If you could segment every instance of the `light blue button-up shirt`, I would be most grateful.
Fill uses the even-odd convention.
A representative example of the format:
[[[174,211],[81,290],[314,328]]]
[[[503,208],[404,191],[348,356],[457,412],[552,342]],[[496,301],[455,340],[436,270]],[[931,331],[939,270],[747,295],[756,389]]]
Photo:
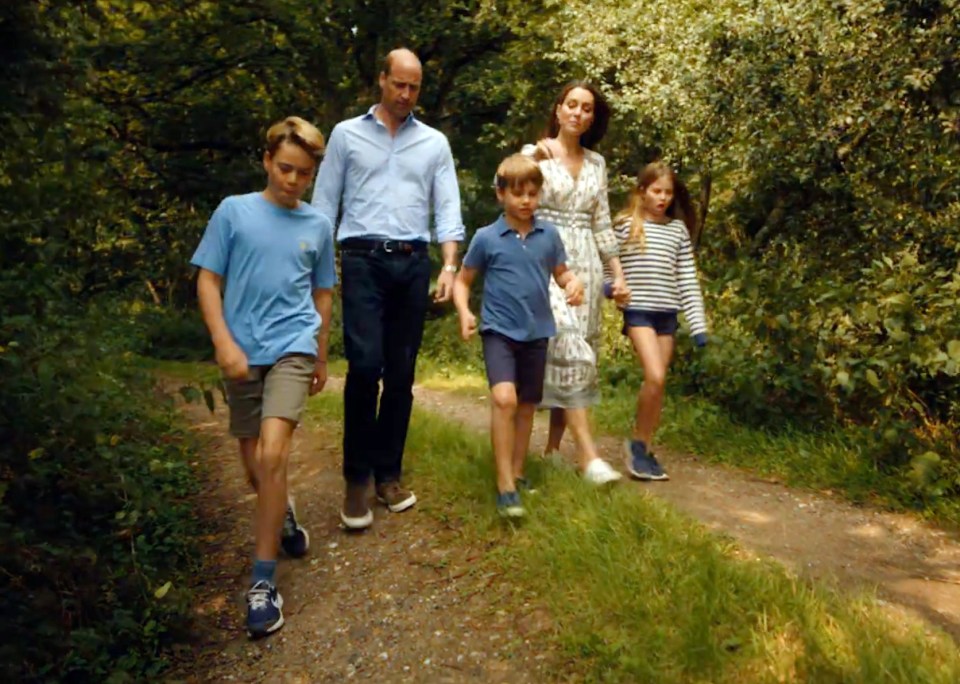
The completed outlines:
[[[453,158],[447,139],[442,133],[410,116],[401,124],[394,137],[375,114],[376,104],[365,115],[337,123],[330,135],[325,155],[318,172],[312,203],[335,225],[342,201],[342,212],[337,233],[337,241],[353,237],[429,242],[431,206],[435,218],[437,242],[461,241],[465,234],[460,207],[460,197]]]

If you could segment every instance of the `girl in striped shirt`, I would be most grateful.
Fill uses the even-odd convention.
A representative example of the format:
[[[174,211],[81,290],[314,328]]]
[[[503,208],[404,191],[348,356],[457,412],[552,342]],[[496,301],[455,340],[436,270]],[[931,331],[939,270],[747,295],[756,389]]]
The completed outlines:
[[[620,258],[626,282],[631,294],[624,311],[623,333],[628,336],[644,371],[644,380],[638,394],[635,420],[631,439],[625,443],[626,466],[633,477],[643,480],[667,480],[667,475],[649,448],[660,419],[667,371],[674,348],[674,336],[678,326],[677,314],[682,308],[697,347],[705,346],[707,329],[702,296],[695,264],[691,239],[696,233],[696,220],[686,188],[670,167],[660,162],[647,164],[641,171],[627,205],[616,217],[614,229],[620,243]]]

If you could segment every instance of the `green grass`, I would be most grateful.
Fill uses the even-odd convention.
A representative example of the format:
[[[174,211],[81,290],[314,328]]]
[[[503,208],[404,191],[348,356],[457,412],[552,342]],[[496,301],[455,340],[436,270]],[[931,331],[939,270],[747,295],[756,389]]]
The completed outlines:
[[[746,560],[731,541],[715,536],[665,504],[625,486],[601,492],[584,484],[574,474],[532,462],[528,473],[543,491],[525,498],[529,515],[521,526],[505,525],[495,517],[492,461],[485,440],[434,415],[415,410],[408,444],[407,475],[422,495],[424,509],[441,519],[455,518],[470,542],[490,549],[477,570],[510,577],[522,593],[534,592],[551,610],[557,625],[554,638],[565,659],[555,676],[590,682],[911,682],[960,682],[960,661],[954,643],[940,632],[923,630],[901,616],[882,610],[869,593],[848,598],[797,579],[772,561]],[[336,394],[325,394],[311,399],[309,412],[322,420],[342,420],[342,403]]]
[[[960,501],[945,497],[934,500],[919,500],[909,482],[881,470],[861,448],[855,431],[834,427],[815,432],[786,425],[773,430],[748,426],[735,422],[718,406],[698,397],[668,394],[655,443],[671,449],[695,455],[707,461],[746,469],[760,475],[775,478],[791,486],[833,491],[856,503],[869,503],[895,510],[913,510],[939,523],[952,527],[960,526]],[[488,391],[483,369],[472,362],[434,360],[422,353],[418,362],[417,381],[428,388],[474,397]],[[592,414],[599,435],[627,436],[632,425],[639,374],[632,374],[627,382],[603,390],[603,399]],[[219,375],[214,366],[184,362],[144,362],[191,383],[214,383]],[[343,375],[346,371],[345,360],[331,360],[330,374]]]

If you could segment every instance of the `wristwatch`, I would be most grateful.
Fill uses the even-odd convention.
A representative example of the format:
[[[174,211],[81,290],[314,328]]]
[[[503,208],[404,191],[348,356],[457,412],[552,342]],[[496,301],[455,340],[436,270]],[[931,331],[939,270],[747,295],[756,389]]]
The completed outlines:
[[[453,273],[457,273],[458,269],[457,265],[451,264],[447,264],[442,267],[442,271],[444,272]]]

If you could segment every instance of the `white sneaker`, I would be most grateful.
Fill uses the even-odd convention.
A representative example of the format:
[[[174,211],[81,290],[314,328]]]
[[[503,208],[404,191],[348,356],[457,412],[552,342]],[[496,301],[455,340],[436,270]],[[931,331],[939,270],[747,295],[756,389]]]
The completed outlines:
[[[597,485],[602,485],[620,480],[622,477],[621,473],[614,469],[605,461],[601,458],[594,458],[583,472],[583,478],[590,483]]]

